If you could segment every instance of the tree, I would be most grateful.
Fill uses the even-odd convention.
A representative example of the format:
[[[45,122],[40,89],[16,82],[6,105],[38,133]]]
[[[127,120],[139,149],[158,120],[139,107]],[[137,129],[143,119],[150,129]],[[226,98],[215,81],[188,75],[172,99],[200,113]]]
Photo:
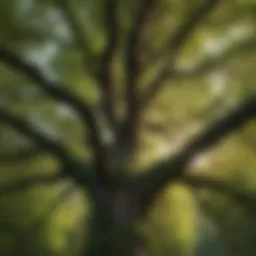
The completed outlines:
[[[214,70],[223,66],[235,69],[239,66],[236,61],[255,51],[255,39],[249,33],[235,42],[230,42],[220,55],[203,58],[199,52],[198,60],[191,64],[191,68],[183,68],[181,63],[188,60],[190,55],[194,58],[194,40],[199,48],[201,39],[197,34],[204,35],[207,31],[216,28],[212,25],[218,17],[225,22],[215,26],[221,31],[237,21],[235,17],[238,8],[242,8],[241,17],[246,14],[249,18],[246,24],[250,29],[254,15],[248,16],[254,2],[209,0],[188,2],[143,0],[139,1],[94,1],[85,2],[73,1],[48,1],[37,3],[30,3],[36,17],[36,9],[40,15],[48,10],[59,11],[69,30],[67,44],[61,39],[60,45],[62,58],[71,59],[67,72],[74,72],[73,76],[65,77],[63,64],[60,56],[55,67],[64,79],[63,83],[47,77],[44,71],[26,58],[29,48],[22,57],[22,49],[26,49],[19,38],[16,42],[8,37],[15,33],[15,26],[8,27],[5,37],[1,40],[0,59],[7,72],[17,72],[17,83],[23,83],[22,91],[29,83],[41,90],[36,92],[40,100],[49,97],[57,104],[65,104],[71,108],[81,123],[84,137],[83,142],[86,148],[90,147],[92,155],[85,160],[75,156],[66,144],[47,135],[18,114],[8,110],[10,100],[0,108],[0,122],[13,128],[33,142],[26,150],[10,157],[11,161],[28,157],[35,157],[38,153],[47,152],[53,155],[58,162],[60,170],[56,173],[27,178],[1,186],[0,193],[4,194],[42,183],[53,183],[67,178],[88,193],[92,206],[92,217],[90,221],[90,231],[87,245],[82,248],[81,255],[142,255],[143,243],[136,231],[136,224],[147,215],[156,198],[168,185],[181,181],[193,187],[204,187],[230,194],[243,201],[246,196],[230,190],[228,186],[217,181],[189,175],[189,165],[200,153],[208,150],[232,132],[239,129],[256,115],[256,101],[255,94],[248,93],[241,102],[232,107],[220,106],[225,113],[218,113],[201,129],[195,134],[176,152],[143,168],[136,165],[141,145],[141,133],[148,129],[164,132],[161,126],[144,117],[152,115],[152,109],[161,108],[161,100],[154,99],[160,95],[164,101],[168,101],[169,94],[161,94],[171,83],[176,84],[195,79],[200,79]],[[47,37],[54,37],[54,27],[42,35],[38,32],[40,25],[30,28],[31,24],[23,24],[26,30],[19,29],[22,36],[37,39],[41,42]],[[12,1],[6,9],[15,13],[18,7]],[[169,13],[174,13],[173,7],[182,18],[178,20],[177,16],[171,17]],[[72,67],[72,58],[78,59],[79,67]],[[212,113],[212,104],[221,99],[215,98],[208,107]],[[80,5],[87,15],[81,16]],[[252,87],[245,85],[247,92]],[[69,47],[73,47],[73,52],[69,52]],[[166,22],[167,26],[160,29]],[[151,35],[156,33],[156,39]],[[199,114],[194,119],[201,118]],[[3,160],[9,160],[4,155]],[[203,112],[208,113],[206,107]],[[112,138],[107,140],[106,135]],[[170,128],[167,124],[166,131]],[[227,20],[222,18],[228,16]]]

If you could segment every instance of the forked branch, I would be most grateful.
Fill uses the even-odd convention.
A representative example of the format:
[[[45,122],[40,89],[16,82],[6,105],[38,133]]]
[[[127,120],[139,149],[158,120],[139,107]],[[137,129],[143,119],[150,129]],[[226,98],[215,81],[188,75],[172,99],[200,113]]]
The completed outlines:
[[[0,51],[0,60],[5,64],[21,74],[24,75],[36,83],[36,87],[37,86],[44,92],[54,99],[54,100],[66,103],[72,107],[78,114],[84,122],[88,125],[90,130],[95,130],[95,120],[90,109],[86,104],[76,97],[62,85],[58,83],[53,82],[47,79],[35,65],[28,63],[23,60],[16,54],[12,52],[7,49],[1,48]]]
[[[68,160],[68,155],[67,153],[61,145],[57,142],[53,141],[30,125],[30,124],[21,118],[13,115],[2,109],[0,109],[0,120],[5,123],[9,125],[19,132],[24,135],[30,139],[39,147],[46,150],[51,153],[55,155],[57,157],[61,164],[65,164]]]
[[[173,34],[167,44],[167,46],[163,53],[160,53],[160,59],[167,54],[169,56],[165,62],[161,71],[156,77],[149,85],[148,88],[143,97],[141,104],[143,106],[147,105],[153,97],[155,97],[162,87],[167,78],[170,79],[174,75],[172,72],[174,63],[183,47],[194,31],[200,24],[203,19],[214,9],[221,0],[205,0],[197,9],[193,11],[189,17],[185,20],[177,30],[177,32]]]
[[[62,168],[61,175],[65,176],[69,178],[79,184],[83,184],[85,186],[90,182],[93,174],[91,173],[94,168],[90,165],[82,163],[72,158],[63,145],[56,141],[49,139],[48,137],[37,130],[22,118],[15,116],[0,108],[0,121],[1,121],[9,125],[20,133],[24,135],[28,138],[32,140],[38,147],[43,149],[52,154],[57,158]]]
[[[230,133],[240,128],[248,120],[256,117],[256,98],[254,94],[241,103],[239,106],[231,110],[225,115],[215,122],[207,127],[187,143],[182,150],[172,157],[170,157],[153,166],[150,170],[146,170],[143,174],[134,180],[135,182],[136,191],[138,191],[143,211],[147,208],[157,194],[161,190],[169,183],[174,180],[182,177],[186,173],[187,167],[196,155],[218,143],[219,141]]]
[[[14,70],[24,75],[30,79],[35,82],[38,87],[52,98],[57,101],[66,103],[75,110],[84,123],[88,126],[90,142],[93,149],[95,162],[97,167],[96,169],[98,172],[98,178],[105,182],[110,179],[109,177],[109,173],[107,169],[104,147],[101,139],[99,127],[94,115],[89,106],[82,101],[78,98],[74,96],[71,92],[64,88],[61,84],[55,83],[47,79],[34,65],[27,63],[23,60],[17,55],[10,51],[6,49],[0,48],[0,60]],[[15,123],[15,119],[7,118],[12,116],[10,116],[1,110],[1,114],[11,121]],[[42,137],[39,143],[43,142]],[[35,135],[32,131],[31,135]],[[62,150],[58,149],[59,153]],[[26,132],[29,130],[25,128]]]

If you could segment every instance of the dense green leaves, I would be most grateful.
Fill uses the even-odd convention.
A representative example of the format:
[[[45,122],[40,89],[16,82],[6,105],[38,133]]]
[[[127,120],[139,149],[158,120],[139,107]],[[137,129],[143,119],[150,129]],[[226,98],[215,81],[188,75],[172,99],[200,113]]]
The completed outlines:
[[[141,119],[138,123],[138,148],[135,159],[124,169],[119,168],[123,173],[129,170],[135,175],[157,161],[178,151],[192,135],[196,134],[203,126],[217,119],[248,95],[255,92],[255,79],[256,57],[255,30],[256,6],[254,0],[223,0],[197,25],[180,46],[170,39],[176,34],[195,9],[208,1],[174,0],[157,0],[140,28],[136,55],[139,67],[136,79],[138,94],[143,101],[152,83],[164,67],[170,68],[161,81],[162,88],[142,110]],[[118,117],[125,117],[125,62],[134,52],[127,53],[127,43],[142,1],[117,0],[117,35],[108,35],[107,25],[106,0],[74,0],[66,1],[50,0],[44,1],[28,0],[18,1],[0,1],[0,46],[16,53],[42,72],[51,82],[60,81],[59,88],[68,90],[88,105],[96,115],[105,145],[109,145],[108,154],[115,156],[110,165],[116,167],[123,159],[122,145],[112,151],[115,132],[111,130],[102,102],[104,87],[99,84],[102,65],[104,70],[110,70],[113,101],[117,109]],[[256,158],[255,121],[251,121],[242,129],[227,137],[212,149],[199,155],[188,168],[189,174],[224,181],[232,190],[249,196],[236,198],[230,191],[219,191],[214,186],[202,189],[186,183],[172,184],[161,193],[145,218],[138,224],[138,229],[145,239],[149,255],[206,256],[217,255],[251,255],[255,249],[255,216]],[[36,147],[34,142],[22,136],[3,123],[0,116],[0,255],[20,255],[18,251],[25,243],[23,255],[77,255],[86,242],[83,235],[89,236],[89,220],[83,221],[88,214],[90,207],[83,195],[85,189],[77,191],[77,186],[63,178],[26,186],[11,193],[6,193],[6,185],[17,185],[18,181],[39,175],[56,175],[59,171],[59,165],[53,155]],[[97,179],[92,159],[91,136],[72,107],[65,103],[59,104],[32,81],[0,63],[0,107],[28,120],[42,132],[54,140],[63,144],[80,164],[69,168],[79,179],[91,181],[89,189],[93,190]],[[101,208],[100,214],[103,219],[111,209],[111,202],[106,212]],[[111,54],[110,58],[102,58],[101,53]],[[109,47],[109,42],[114,42],[114,48]],[[93,241],[97,243],[97,232]]]

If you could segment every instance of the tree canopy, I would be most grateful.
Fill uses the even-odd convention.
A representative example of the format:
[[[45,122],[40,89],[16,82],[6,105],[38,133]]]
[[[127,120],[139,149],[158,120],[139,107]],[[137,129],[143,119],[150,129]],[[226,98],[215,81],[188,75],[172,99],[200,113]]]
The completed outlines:
[[[113,0],[10,0],[0,2],[0,144],[0,255],[108,255],[176,255],[180,256],[251,255],[256,249],[255,223],[256,213],[256,156],[255,116],[256,112],[255,80],[256,56],[256,5],[254,0],[145,0],[135,1]]]

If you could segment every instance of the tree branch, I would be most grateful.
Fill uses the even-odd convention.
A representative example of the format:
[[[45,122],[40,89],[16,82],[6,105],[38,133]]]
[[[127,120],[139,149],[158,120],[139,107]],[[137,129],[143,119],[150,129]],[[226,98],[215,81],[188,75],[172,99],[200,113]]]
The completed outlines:
[[[154,166],[149,170],[145,170],[144,174],[140,175],[138,178],[134,179],[133,190],[138,191],[138,195],[143,212],[151,203],[160,190],[164,188],[166,185],[174,180],[181,178],[186,173],[186,168],[193,158],[201,152],[218,143],[222,139],[230,133],[238,129],[248,120],[256,116],[256,99],[255,95],[253,95],[245,100],[237,107],[230,111],[224,116],[206,128],[196,136],[189,141],[182,150],[172,157],[162,161]]]
[[[69,154],[65,149],[63,145],[61,145],[57,142],[51,140],[43,134],[38,131],[23,119],[12,115],[4,110],[0,109],[0,120],[6,123],[11,126],[19,132],[24,135],[30,139],[39,147],[53,154],[59,161],[62,168],[62,175],[66,176],[71,179],[75,182],[84,186],[89,184],[93,178],[95,174],[93,165],[89,163],[81,163],[72,158]],[[100,176],[96,178],[101,178]]]
[[[95,74],[96,70],[96,68],[94,64],[95,62],[96,57],[92,52],[88,43],[85,37],[85,34],[81,24],[79,22],[76,17],[76,14],[74,13],[73,12],[71,4],[69,0],[56,0],[54,1],[56,5],[61,11],[69,27],[75,38],[75,40],[82,53],[84,56],[83,60],[87,69],[91,72],[89,73]]]
[[[137,126],[139,117],[138,106],[138,86],[137,81],[139,73],[139,68],[138,52],[137,52],[141,34],[145,22],[152,10],[157,1],[153,0],[143,0],[137,11],[134,18],[134,22],[127,39],[127,46],[125,52],[125,59],[126,81],[126,92],[125,92],[127,108],[127,116],[123,126],[121,137],[125,144],[127,143],[130,145],[124,145],[131,149],[131,152],[135,146],[136,140]]]
[[[2,196],[20,192],[30,188],[33,187],[41,185],[48,185],[55,184],[58,182],[63,181],[64,175],[63,177],[62,173],[56,173],[58,174],[44,175],[39,175],[32,177],[21,178],[17,180],[13,181],[10,181],[6,184],[4,184],[0,185],[0,196]]]
[[[116,0],[110,0],[104,2],[105,17],[105,21],[107,34],[107,44],[103,53],[100,60],[96,60],[96,56],[93,56],[87,41],[85,39],[83,30],[80,25],[77,21],[70,5],[67,0],[62,1],[60,0],[56,0],[56,5],[60,8],[66,19],[72,31],[77,39],[79,47],[83,51],[84,55],[84,60],[86,63],[86,67],[90,69],[91,73],[93,73],[98,81],[103,98],[103,110],[105,113],[112,128],[115,128],[116,124],[115,107],[115,98],[113,85],[112,62],[118,42],[118,32],[117,9],[117,5]],[[100,68],[99,73],[97,76],[96,67],[93,66],[95,62],[99,62]]]
[[[165,82],[170,79],[174,81],[182,79],[187,79],[196,78],[207,74],[223,66],[230,60],[242,54],[248,53],[256,50],[256,40],[252,38],[252,40],[245,41],[233,46],[225,52],[220,55],[220,56],[212,58],[207,58],[193,68],[188,70],[177,70],[173,69],[169,74],[170,75],[166,76],[163,82]]]
[[[164,82],[168,78],[169,80],[172,76],[173,69],[173,65],[179,54],[179,53],[191,35],[194,31],[199,25],[202,20],[208,15],[221,0],[205,0],[188,18],[184,22],[178,29],[176,33],[172,36],[168,42],[167,47],[165,47],[169,49],[168,56],[170,56],[164,64],[162,70],[158,75],[149,85],[144,97],[143,97],[141,105],[143,106],[147,105],[150,100],[160,91],[162,87]],[[166,54],[166,49],[161,56]]]
[[[185,176],[180,180],[191,187],[195,189],[204,189],[211,190],[215,192],[223,193],[223,194],[228,196],[233,200],[235,201],[245,209],[246,209],[249,214],[255,219],[255,215],[256,214],[252,213],[252,205],[255,205],[256,199],[255,195],[253,194],[249,194],[245,192],[239,191],[231,187],[227,182],[219,181],[215,179],[211,178],[192,176]]]
[[[88,125],[91,130],[95,130],[95,121],[91,111],[89,107],[83,102],[77,98],[73,95],[60,84],[55,83],[47,79],[40,71],[40,70],[35,67],[35,65],[27,63],[21,59],[18,55],[8,50],[9,49],[0,48],[0,60],[5,64],[20,73],[24,75],[36,83],[39,88],[55,100],[69,104],[73,108],[74,108],[84,122]]]
[[[98,173],[98,177],[102,182],[106,183],[110,180],[108,168],[107,168],[105,152],[100,135],[100,131],[96,120],[89,106],[76,97],[70,92],[64,89],[62,85],[54,83],[46,79],[37,68],[27,63],[17,56],[17,55],[6,49],[0,48],[0,60],[5,64],[34,81],[41,89],[55,100],[69,104],[76,111],[80,117],[88,126],[90,135],[89,136],[92,147],[97,168],[96,169]],[[2,113],[3,115],[6,113]]]
[[[114,82],[112,68],[112,64],[118,44],[119,36],[118,32],[119,29],[117,17],[117,4],[118,4],[116,0],[109,0],[104,2],[104,17],[107,37],[106,40],[106,45],[101,57],[99,79],[99,83],[103,99],[103,109],[112,127],[115,131],[117,123],[115,107],[116,99],[115,101]]]
[[[41,148],[46,150],[54,154],[62,164],[66,163],[68,159],[68,154],[65,152],[64,147],[60,146],[58,143],[51,140],[46,136],[38,131],[28,123],[26,121],[19,117],[13,115],[2,109],[0,109],[0,120],[6,123],[11,126],[19,132],[23,134],[29,138]]]

